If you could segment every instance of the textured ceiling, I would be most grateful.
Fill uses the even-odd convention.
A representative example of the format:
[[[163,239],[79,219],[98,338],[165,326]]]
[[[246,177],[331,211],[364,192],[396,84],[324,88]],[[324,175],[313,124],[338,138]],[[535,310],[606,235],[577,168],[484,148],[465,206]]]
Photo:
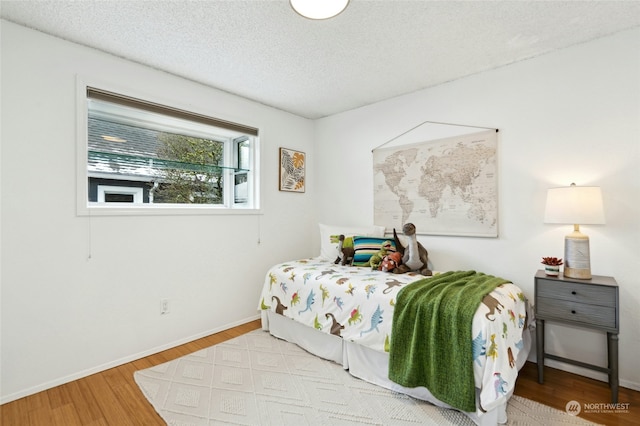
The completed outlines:
[[[287,0],[163,1],[84,0],[80,1],[2,1],[0,12],[4,19],[190,79],[308,118],[319,118],[432,86],[580,43],[640,25],[640,1],[443,1],[353,0],[343,13],[332,19],[320,21],[306,20],[292,11]]]

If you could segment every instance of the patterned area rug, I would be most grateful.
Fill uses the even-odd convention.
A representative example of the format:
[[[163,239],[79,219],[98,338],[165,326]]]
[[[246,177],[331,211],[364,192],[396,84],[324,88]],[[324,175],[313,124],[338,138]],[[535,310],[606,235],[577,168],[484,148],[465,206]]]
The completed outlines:
[[[245,425],[352,425],[359,424],[382,425],[475,425],[472,421],[462,413],[437,407],[368,383],[353,377],[339,365],[313,356],[295,345],[275,338],[260,329],[247,334],[169,362],[148,369],[135,372],[134,377],[141,390],[162,418],[170,425],[212,425],[222,424]],[[560,411],[514,395],[508,405],[509,425],[588,425],[589,423]]]

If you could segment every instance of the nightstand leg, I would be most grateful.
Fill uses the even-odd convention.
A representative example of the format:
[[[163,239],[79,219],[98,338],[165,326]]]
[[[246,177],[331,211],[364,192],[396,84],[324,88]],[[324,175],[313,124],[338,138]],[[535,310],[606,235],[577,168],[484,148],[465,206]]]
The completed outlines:
[[[611,390],[611,398],[613,403],[617,403],[618,401],[619,376],[618,375],[618,334],[612,333],[607,333],[608,353],[609,382]]]
[[[538,379],[538,383],[543,384],[544,380],[544,324],[544,320],[536,319],[536,341],[537,359]]]

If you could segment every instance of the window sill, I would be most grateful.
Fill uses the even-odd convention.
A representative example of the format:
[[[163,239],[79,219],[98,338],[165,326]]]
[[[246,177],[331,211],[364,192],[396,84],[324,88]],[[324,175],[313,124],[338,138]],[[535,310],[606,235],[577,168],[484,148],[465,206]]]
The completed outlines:
[[[204,206],[196,206],[192,205],[180,206],[173,205],[167,206],[161,206],[157,205],[149,206],[138,206],[134,207],[122,205],[108,205],[93,204],[85,206],[79,206],[77,216],[180,216],[223,215],[262,215],[262,210],[254,208],[243,208],[239,207],[235,208]]]

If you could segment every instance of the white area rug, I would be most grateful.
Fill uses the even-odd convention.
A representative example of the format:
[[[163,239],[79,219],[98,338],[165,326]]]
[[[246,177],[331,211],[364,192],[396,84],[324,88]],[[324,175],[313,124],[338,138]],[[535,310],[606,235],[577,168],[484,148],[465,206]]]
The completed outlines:
[[[148,369],[135,372],[134,378],[144,394],[162,418],[170,425],[291,425],[352,425],[359,424],[382,425],[449,425],[454,426],[475,424],[462,413],[441,408],[379,387],[353,377],[339,365],[313,356],[295,345],[275,338],[260,329],[247,334],[169,362]],[[560,411],[514,395],[508,406],[509,425],[585,425],[589,423]]]

